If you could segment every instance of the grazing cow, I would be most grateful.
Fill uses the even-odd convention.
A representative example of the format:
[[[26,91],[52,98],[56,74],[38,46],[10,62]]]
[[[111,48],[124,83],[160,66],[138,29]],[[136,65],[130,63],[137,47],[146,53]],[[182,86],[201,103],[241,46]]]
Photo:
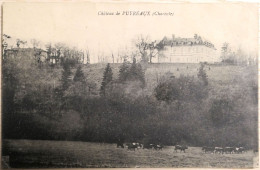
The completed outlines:
[[[214,153],[218,153],[221,154],[222,153],[223,155],[223,150],[225,150],[221,147],[215,147],[214,152]]]
[[[132,144],[137,146],[137,149],[139,149],[143,147],[144,146],[140,143],[132,143]]]
[[[235,147],[234,149],[234,153],[243,153],[245,151],[244,147]]]
[[[139,149],[143,148],[143,144],[139,143],[138,144],[137,150],[138,149]]]
[[[239,152],[242,153],[246,151],[244,147],[239,147]]]
[[[178,149],[179,151],[180,149],[180,153],[182,150],[185,154],[185,150],[189,148],[188,147],[184,145],[183,146],[179,145],[176,145],[175,148],[176,153]]]
[[[127,149],[130,150],[136,151],[134,150],[138,148],[138,144],[136,143],[127,143],[129,144],[125,144],[127,145]]]
[[[134,152],[137,147],[138,146],[134,145],[132,144],[134,143],[130,143],[126,144],[128,150],[133,150]]]
[[[202,146],[202,150],[206,153],[214,153],[215,148],[213,147],[208,147],[204,146],[203,148]]]
[[[120,148],[124,148],[123,142],[120,140],[118,140],[117,144],[117,148],[122,147]]]
[[[150,149],[154,148],[154,144],[144,144],[143,147],[143,149]]]
[[[230,153],[230,154],[234,153],[235,149],[234,147],[225,147],[223,151],[225,153]]]
[[[154,149],[157,150],[162,150],[163,146],[161,145],[154,145]]]

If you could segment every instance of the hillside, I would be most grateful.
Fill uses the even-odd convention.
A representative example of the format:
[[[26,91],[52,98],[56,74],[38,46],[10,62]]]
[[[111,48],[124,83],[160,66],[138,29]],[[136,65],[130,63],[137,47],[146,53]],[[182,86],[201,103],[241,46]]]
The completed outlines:
[[[210,84],[217,86],[217,85],[222,86],[231,86],[236,84],[240,84],[244,87],[252,86],[254,82],[257,85],[257,66],[250,67],[229,65],[206,65],[205,69],[207,73]],[[152,89],[162,80],[164,75],[168,73],[175,76],[175,77],[179,77],[180,75],[197,77],[198,70],[201,64],[150,64],[145,71],[145,75],[146,79],[147,89]],[[83,70],[88,80],[93,81],[100,87],[102,80],[104,71],[106,64],[92,64],[90,65],[84,65]],[[113,79],[118,79],[119,68],[121,64],[110,64],[113,72]],[[75,69],[72,70],[75,72]]]
[[[61,66],[53,67],[40,67],[32,63],[25,63],[14,61],[4,63],[4,91],[3,100],[4,104],[3,113],[3,138],[61,140],[79,140],[97,142],[115,142],[120,138],[126,141],[138,141],[146,143],[161,143],[167,145],[182,143],[190,144],[195,146],[210,145],[230,145],[253,147],[257,146],[257,66],[211,65],[205,65],[204,70],[208,82],[207,86],[197,75],[201,68],[200,64],[149,64],[142,67],[145,72],[145,87],[141,86],[134,80],[128,80],[122,83],[109,84],[105,95],[99,95],[101,83],[106,64],[98,64],[82,65],[82,70],[87,80],[87,85],[82,82],[70,81],[69,87],[63,88],[64,78],[64,71]],[[113,74],[113,81],[118,79],[120,64],[110,64]],[[74,77],[77,67],[71,68],[72,74],[65,82]],[[96,85],[90,92],[88,88],[91,83]]]

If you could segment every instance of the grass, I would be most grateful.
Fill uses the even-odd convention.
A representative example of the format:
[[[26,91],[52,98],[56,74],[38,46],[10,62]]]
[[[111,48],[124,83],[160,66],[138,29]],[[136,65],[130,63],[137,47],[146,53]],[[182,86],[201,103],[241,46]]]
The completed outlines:
[[[126,149],[116,148],[116,144],[115,144],[80,142],[62,141],[50,141],[28,140],[5,140],[4,145],[5,155],[10,155],[10,166],[13,168],[65,168],[73,167],[90,168],[120,168],[124,167],[129,168],[133,168],[137,167],[144,168],[153,167],[151,168],[168,167],[178,167],[217,168],[253,168],[256,160],[258,160],[258,156],[251,151],[241,154],[215,154],[203,153],[200,147],[189,147],[186,153],[176,153],[173,146],[167,146],[161,151],[142,149],[134,151],[130,151]]]
[[[209,80],[212,84],[217,83],[224,85],[234,83],[234,81],[240,81],[241,80],[245,82],[257,81],[257,66],[250,66],[248,67],[244,66],[222,65],[206,65],[205,67]],[[146,80],[148,87],[146,88],[151,88],[158,83],[157,80],[160,80],[161,77],[167,73],[170,73],[175,76],[178,77],[181,75],[197,76],[198,70],[200,66],[199,64],[148,64],[145,72]],[[91,80],[95,82],[98,86],[101,84],[104,70],[106,65],[104,64],[90,64],[92,65],[84,66],[83,68],[85,75]],[[118,77],[119,68],[121,64],[110,64],[113,72],[113,79],[117,79]]]
[[[207,73],[210,85],[216,88],[226,87],[233,86],[237,85],[243,88],[251,87],[253,83],[257,84],[257,66],[245,66],[223,65],[206,65],[205,69]],[[161,64],[156,63],[152,64],[148,64],[145,69],[146,90],[147,94],[151,94],[153,90],[162,79],[166,73],[179,77],[180,75],[197,77],[198,69],[199,71],[200,64],[189,64],[165,63]],[[85,64],[82,68],[87,80],[96,84],[96,93],[98,94],[101,85],[106,64],[102,63],[86,65]],[[60,67],[54,69],[48,73],[43,74],[46,75],[42,79],[46,80],[45,82],[57,87],[60,83],[62,68]],[[113,80],[118,79],[119,71],[121,64],[119,63],[110,64],[113,72]],[[72,68],[72,75],[75,75],[76,68]]]

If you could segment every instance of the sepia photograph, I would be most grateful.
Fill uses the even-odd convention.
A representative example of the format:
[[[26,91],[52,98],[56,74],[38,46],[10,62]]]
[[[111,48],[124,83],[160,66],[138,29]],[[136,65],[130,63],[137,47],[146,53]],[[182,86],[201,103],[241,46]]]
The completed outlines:
[[[23,1],[6,1],[1,4],[1,37],[2,41],[1,58],[1,169],[18,168],[22,169],[55,168],[207,168],[250,169],[259,167],[258,136],[258,56],[259,8],[257,3],[233,2],[221,1],[217,3],[169,2],[162,3],[158,1],[144,2],[131,2],[123,1],[55,1],[43,2]]]

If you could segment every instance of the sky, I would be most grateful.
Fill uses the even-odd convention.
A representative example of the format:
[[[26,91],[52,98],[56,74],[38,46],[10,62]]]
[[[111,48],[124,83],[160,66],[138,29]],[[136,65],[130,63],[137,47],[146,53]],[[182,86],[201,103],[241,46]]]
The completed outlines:
[[[23,40],[35,39],[40,40],[44,43],[51,42],[63,42],[83,50],[89,49],[94,55],[101,52],[108,56],[111,53],[116,53],[126,47],[130,47],[134,39],[141,35],[145,36],[149,36],[151,40],[160,40],[165,36],[172,37],[172,33],[177,37],[190,38],[197,34],[213,43],[219,52],[223,43],[228,42],[234,49],[241,48],[247,52],[256,54],[258,46],[258,5],[251,3],[212,3],[208,4],[202,3],[198,4],[192,3],[156,3],[120,3],[115,1],[114,3],[104,3],[82,2],[79,1],[75,2],[56,2],[42,3],[38,2],[34,3],[30,2],[18,3],[4,3],[3,8],[3,33],[14,37],[13,39],[19,38]],[[126,16],[121,14],[125,11],[150,11],[151,14],[155,12],[173,13],[173,16]],[[102,12],[115,13],[119,11],[121,15],[97,15]]]

